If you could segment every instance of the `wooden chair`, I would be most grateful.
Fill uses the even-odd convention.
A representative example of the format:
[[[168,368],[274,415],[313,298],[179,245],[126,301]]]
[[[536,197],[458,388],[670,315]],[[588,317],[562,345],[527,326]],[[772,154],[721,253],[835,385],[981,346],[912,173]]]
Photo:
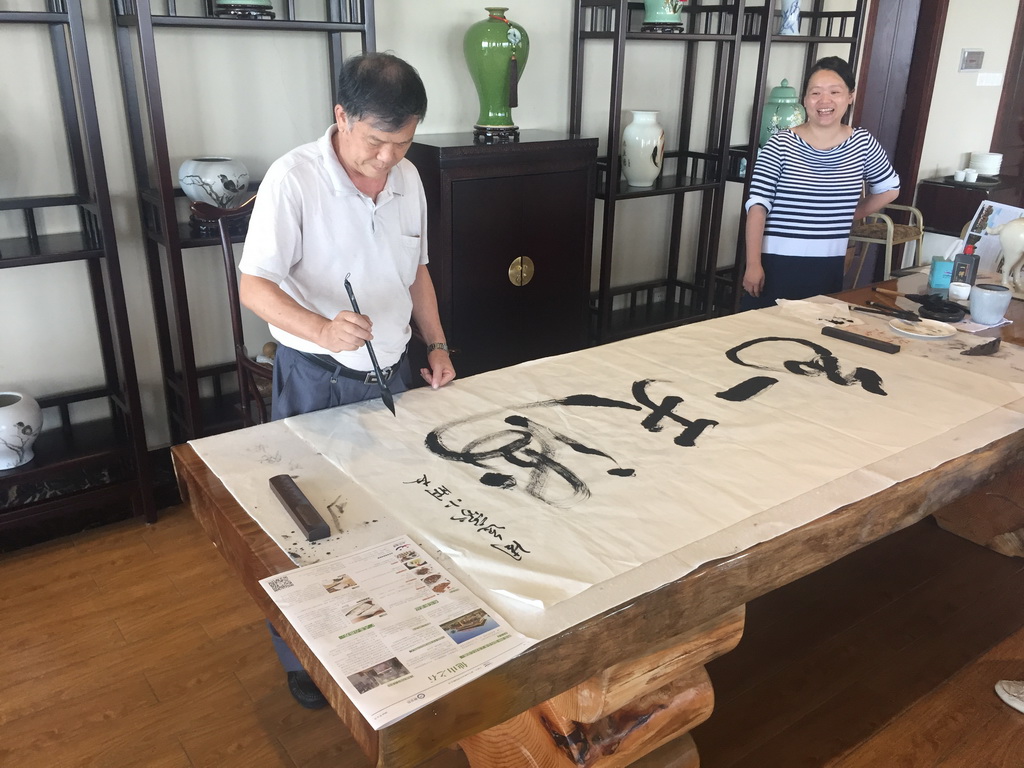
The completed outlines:
[[[217,223],[220,237],[226,278],[238,381],[242,426],[264,423],[269,420],[267,405],[270,401],[272,378],[272,367],[255,361],[249,356],[244,341],[238,285],[232,241],[231,225],[251,213],[255,200],[255,195],[237,208],[229,209],[219,208],[203,202],[193,202],[190,209],[198,220]],[[253,409],[257,415],[253,419]]]
[[[861,243],[861,254],[853,285],[858,285],[860,277],[866,258],[869,244],[881,244],[885,246],[883,279],[887,280],[891,278],[893,246],[917,241],[914,257],[914,266],[919,265],[923,246],[924,224],[920,210],[912,206],[891,203],[880,212],[869,215],[859,222],[855,222],[851,230],[850,239],[851,244]],[[909,224],[895,223],[887,211],[903,211],[909,213]]]

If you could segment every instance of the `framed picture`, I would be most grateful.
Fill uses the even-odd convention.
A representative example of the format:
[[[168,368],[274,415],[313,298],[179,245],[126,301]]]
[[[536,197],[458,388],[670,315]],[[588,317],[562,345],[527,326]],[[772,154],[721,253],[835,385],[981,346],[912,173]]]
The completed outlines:
[[[994,275],[998,272],[1001,250],[1001,246],[998,234],[992,234],[991,230],[1017,218],[1024,217],[1024,209],[996,202],[982,201],[969,226],[964,245],[970,244],[975,246],[975,252],[979,257],[979,272]]]

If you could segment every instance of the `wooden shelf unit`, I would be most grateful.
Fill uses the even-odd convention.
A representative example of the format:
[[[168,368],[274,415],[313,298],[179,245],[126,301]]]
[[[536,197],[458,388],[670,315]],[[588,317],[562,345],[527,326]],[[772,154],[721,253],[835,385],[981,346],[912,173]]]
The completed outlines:
[[[817,59],[821,45],[847,45],[851,62],[857,58],[865,9],[863,0],[851,0],[849,10],[825,10],[825,0],[813,0],[801,14],[801,35],[785,36],[775,34],[777,9],[773,0],[753,4],[739,0],[710,4],[690,0],[682,9],[685,33],[642,32],[643,3],[632,0],[575,0],[570,118],[570,132],[581,133],[585,92],[583,74],[588,41],[612,41],[612,55],[606,154],[598,159],[597,197],[605,204],[600,226],[599,285],[591,300],[593,340],[601,343],[703,319],[732,310],[736,299],[737,269],[742,262],[742,252],[737,254],[736,266],[721,268],[717,262],[727,184],[742,184],[745,192],[753,165],[760,127],[760,115],[769,90],[768,67],[773,45],[804,45],[804,72]],[[663,172],[651,188],[630,187],[621,177],[621,144],[626,48],[638,41],[681,49],[683,78],[678,115],[679,137],[676,146],[665,146],[666,167],[673,162],[676,170]],[[672,216],[663,278],[613,286],[614,241],[617,204],[622,200],[672,196]],[[757,46],[755,94],[746,145],[731,144],[740,56],[745,46]],[[679,278],[685,207],[700,207],[692,280]],[[692,129],[696,87],[709,87],[710,113],[705,134],[697,135]],[[711,51],[710,63],[698,63],[698,52]]]
[[[170,165],[155,38],[159,29],[186,28],[220,34],[246,32],[304,34],[324,36],[328,51],[332,96],[337,83],[337,75],[344,56],[342,37],[356,35],[363,50],[375,50],[374,0],[322,0],[318,3],[293,0],[278,5],[278,19],[254,20],[215,17],[212,0],[203,3],[200,15],[178,13],[174,0],[166,1],[166,14],[152,13],[150,0],[111,0],[130,140],[152,297],[156,315],[158,344],[172,439],[176,443],[242,426],[239,413],[221,407],[221,386],[233,386],[234,363],[201,367],[196,361],[182,251],[199,247],[220,245],[217,235],[199,236],[193,233],[186,218],[180,217],[174,199],[181,197],[176,172]],[[200,380],[212,381],[213,397],[200,396]],[[235,242],[243,241],[245,232],[239,232]]]
[[[34,445],[35,458],[22,466],[0,472],[0,533],[59,516],[67,516],[118,501],[130,502],[133,513],[153,523],[156,515],[135,363],[104,162],[80,0],[48,0],[45,11],[0,11],[0,25],[26,24],[46,27],[50,40],[73,186],[73,193],[0,199],[0,212],[20,212],[23,235],[0,239],[0,269],[29,269],[42,265],[78,262],[85,266],[97,329],[103,376],[102,383],[69,392],[31,393],[43,408],[46,426]],[[71,209],[78,219],[78,231],[52,234],[39,231],[40,212],[47,209]],[[72,420],[72,408],[80,404],[105,403],[107,413],[85,422]],[[34,323],[33,334],[58,333],[54,324]]]

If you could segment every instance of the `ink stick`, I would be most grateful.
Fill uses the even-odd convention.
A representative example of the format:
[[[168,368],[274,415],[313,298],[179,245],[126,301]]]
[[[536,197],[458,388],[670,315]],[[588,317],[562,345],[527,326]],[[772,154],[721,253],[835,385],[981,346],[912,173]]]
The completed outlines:
[[[272,490],[281,502],[292,519],[300,528],[308,541],[314,541],[328,537],[331,533],[329,526],[290,476],[284,474],[270,477],[269,482]]]
[[[822,334],[887,353],[892,354],[899,352],[901,348],[899,344],[883,340],[870,337],[844,329],[831,326],[824,326],[821,330]]]

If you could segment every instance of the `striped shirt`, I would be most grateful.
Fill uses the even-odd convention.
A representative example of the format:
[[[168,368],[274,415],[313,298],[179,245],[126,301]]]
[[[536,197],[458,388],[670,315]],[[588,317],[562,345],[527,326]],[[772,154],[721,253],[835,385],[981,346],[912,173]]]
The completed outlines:
[[[847,140],[830,150],[817,150],[789,129],[774,134],[761,150],[755,165],[746,210],[760,204],[768,211],[761,252],[789,256],[824,257],[845,255],[854,213],[866,182],[870,194],[876,194],[899,188],[900,180],[880,144],[866,129],[856,128]]]

